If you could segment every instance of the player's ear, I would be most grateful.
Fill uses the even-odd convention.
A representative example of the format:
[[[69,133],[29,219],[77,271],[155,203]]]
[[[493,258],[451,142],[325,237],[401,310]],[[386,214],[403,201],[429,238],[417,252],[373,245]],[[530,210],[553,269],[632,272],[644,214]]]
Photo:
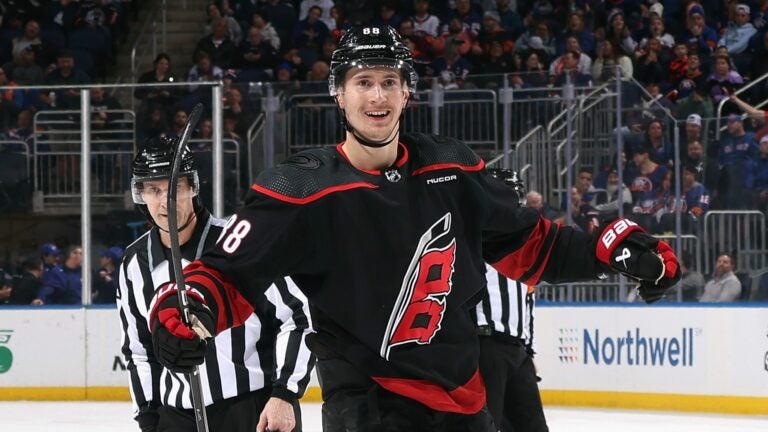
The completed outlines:
[[[340,92],[335,95],[335,96],[337,104],[340,109],[345,109],[345,104],[344,100],[343,93]]]

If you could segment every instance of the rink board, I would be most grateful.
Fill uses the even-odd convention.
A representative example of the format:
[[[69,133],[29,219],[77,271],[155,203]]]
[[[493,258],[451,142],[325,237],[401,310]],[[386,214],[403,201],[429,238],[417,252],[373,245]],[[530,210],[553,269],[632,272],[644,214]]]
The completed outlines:
[[[543,379],[540,384],[545,404],[692,411],[768,414],[768,309],[747,307],[716,307],[554,306],[539,305],[536,316],[537,366]],[[0,311],[0,400],[128,400],[127,374],[120,350],[120,322],[115,308],[72,308],[49,309],[27,308],[5,308]],[[306,400],[321,400],[314,376]]]

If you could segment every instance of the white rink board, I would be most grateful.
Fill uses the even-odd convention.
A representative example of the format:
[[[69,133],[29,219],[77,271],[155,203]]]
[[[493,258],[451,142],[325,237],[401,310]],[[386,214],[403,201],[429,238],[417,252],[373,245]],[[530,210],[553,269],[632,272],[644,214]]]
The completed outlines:
[[[537,350],[536,362],[543,380],[539,383],[542,390],[570,390],[764,397],[768,396],[768,309],[752,307],[657,307],[637,306],[577,307],[537,307],[535,323]],[[638,334],[645,343],[637,344]]]
[[[638,307],[631,306],[585,307],[539,305],[536,317],[537,365],[544,380],[540,383],[542,390],[572,390],[601,392],[660,393],[694,395],[768,397],[768,372],[764,363],[768,349],[768,312],[765,308],[735,307]],[[115,308],[71,308],[67,309],[9,308],[0,311],[0,346],[9,349],[14,357],[11,367],[0,375],[0,388],[69,387],[126,387],[128,379],[120,351],[121,329]],[[638,333],[649,343],[666,343],[664,365],[651,361],[628,364],[626,341],[622,347],[621,364],[616,353],[619,338],[625,338],[628,330],[634,339]],[[681,349],[678,354],[669,355],[669,343],[676,338]],[[597,348],[599,356],[596,363],[592,346]],[[675,367],[669,363],[670,357],[679,361]],[[314,376],[311,386],[318,386]],[[636,351],[632,351],[630,357],[636,357]]]

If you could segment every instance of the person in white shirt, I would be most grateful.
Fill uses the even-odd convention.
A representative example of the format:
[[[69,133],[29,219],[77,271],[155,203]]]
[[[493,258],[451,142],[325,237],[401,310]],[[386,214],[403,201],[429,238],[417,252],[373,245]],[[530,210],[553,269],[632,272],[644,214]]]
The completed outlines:
[[[715,267],[714,278],[706,283],[702,297],[698,300],[701,302],[732,302],[738,300],[740,296],[742,287],[740,282],[733,272],[733,261],[731,256],[727,254],[722,254],[718,256]]]

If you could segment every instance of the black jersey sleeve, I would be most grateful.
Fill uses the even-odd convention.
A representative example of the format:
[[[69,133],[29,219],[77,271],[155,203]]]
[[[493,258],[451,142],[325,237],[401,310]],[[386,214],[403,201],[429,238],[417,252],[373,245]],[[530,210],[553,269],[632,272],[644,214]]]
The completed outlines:
[[[534,209],[517,206],[517,194],[510,187],[484,173],[479,173],[479,180],[485,191],[487,204],[484,221],[483,244],[484,259],[503,275],[511,279],[520,281],[528,285],[534,285],[541,280],[553,283],[596,279],[605,270],[598,262],[595,255],[595,243],[590,235],[556,224],[544,218]]]

